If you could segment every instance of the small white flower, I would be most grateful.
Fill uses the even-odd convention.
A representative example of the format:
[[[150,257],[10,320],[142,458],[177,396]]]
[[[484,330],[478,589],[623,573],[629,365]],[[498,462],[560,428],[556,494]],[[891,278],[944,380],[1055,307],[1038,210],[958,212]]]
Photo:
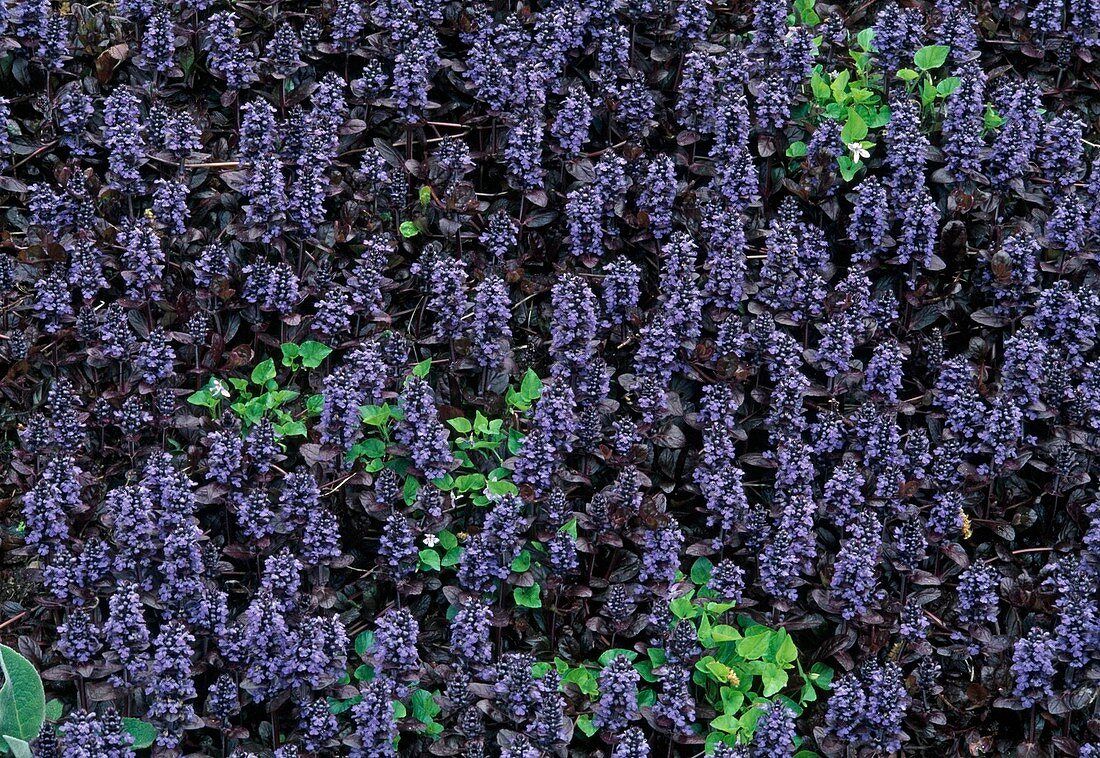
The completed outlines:
[[[434,534],[429,534],[424,535],[422,539],[424,544],[428,547],[433,547],[437,545],[440,541],[438,537]]]
[[[230,394],[226,385],[218,379],[213,379],[212,384],[211,391],[213,395],[228,398]]]
[[[861,142],[852,142],[847,145],[848,150],[851,152],[853,162],[859,163],[861,159],[869,158],[870,154],[863,146]]]

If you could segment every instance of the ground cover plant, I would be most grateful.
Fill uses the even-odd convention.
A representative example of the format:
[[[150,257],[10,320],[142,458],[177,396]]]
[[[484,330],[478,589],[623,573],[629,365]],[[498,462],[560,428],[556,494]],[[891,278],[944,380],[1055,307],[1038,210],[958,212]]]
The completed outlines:
[[[375,0],[296,2],[2,0],[0,33],[0,754],[24,758],[126,756],[675,756],[1100,755],[1098,582],[1100,522],[1094,455],[1100,424],[1100,163],[1100,4],[1096,0],[815,2]]]

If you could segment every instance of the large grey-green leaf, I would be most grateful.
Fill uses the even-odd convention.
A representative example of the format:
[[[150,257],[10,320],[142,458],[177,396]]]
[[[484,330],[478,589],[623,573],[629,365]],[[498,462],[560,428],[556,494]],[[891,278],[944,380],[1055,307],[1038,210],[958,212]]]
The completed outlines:
[[[3,738],[14,757],[15,758],[34,758],[30,746],[28,742],[9,735],[4,735]]]
[[[0,690],[0,735],[8,736],[27,742],[36,738],[44,723],[45,697],[42,682],[32,663],[9,646],[0,645],[0,672],[4,680]]]

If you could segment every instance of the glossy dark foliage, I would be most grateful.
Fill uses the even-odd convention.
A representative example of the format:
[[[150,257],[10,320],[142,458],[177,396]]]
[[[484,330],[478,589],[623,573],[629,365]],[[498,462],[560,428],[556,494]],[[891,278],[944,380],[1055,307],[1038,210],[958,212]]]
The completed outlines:
[[[61,706],[35,749],[44,755],[129,755],[115,711],[155,725],[155,755],[697,755],[705,747],[723,755],[1097,755],[1100,535],[1095,456],[1100,425],[1100,194],[1097,2],[877,2],[439,2],[421,1],[36,3],[0,4],[0,524],[0,636],[32,661]],[[723,650],[716,636],[758,627],[760,642]]]

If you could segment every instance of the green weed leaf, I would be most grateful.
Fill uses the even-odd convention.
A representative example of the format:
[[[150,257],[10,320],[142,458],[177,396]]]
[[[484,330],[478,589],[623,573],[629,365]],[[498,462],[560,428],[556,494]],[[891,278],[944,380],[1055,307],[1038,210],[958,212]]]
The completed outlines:
[[[945,45],[931,45],[920,48],[914,55],[914,63],[920,70],[927,71],[935,69],[944,64],[950,51],[950,47]]]
[[[515,599],[516,605],[526,608],[542,608],[542,599],[539,595],[539,587],[537,584],[529,587],[515,587],[511,594]]]
[[[269,358],[263,361],[254,368],[251,373],[250,378],[252,382],[257,385],[263,385],[270,380],[274,379],[276,375],[276,371],[273,359]]]
[[[302,361],[302,365],[306,368],[317,368],[333,351],[333,349],[317,341],[305,341],[300,348],[300,353]]]
[[[868,135],[868,126],[866,122],[854,108],[849,108],[847,120],[841,132],[841,140],[845,145],[861,141]]]
[[[473,429],[473,424],[467,419],[463,417],[454,418],[448,419],[447,422],[452,428],[460,434],[469,434]]]
[[[155,727],[148,723],[139,719],[133,718],[123,718],[122,721],[124,729],[132,736],[134,740],[131,748],[138,749],[142,749],[149,748],[155,742],[157,735],[157,731]]]
[[[537,584],[530,587],[515,587],[513,590],[513,596],[517,606],[535,609],[543,607],[540,595],[540,588]]]

